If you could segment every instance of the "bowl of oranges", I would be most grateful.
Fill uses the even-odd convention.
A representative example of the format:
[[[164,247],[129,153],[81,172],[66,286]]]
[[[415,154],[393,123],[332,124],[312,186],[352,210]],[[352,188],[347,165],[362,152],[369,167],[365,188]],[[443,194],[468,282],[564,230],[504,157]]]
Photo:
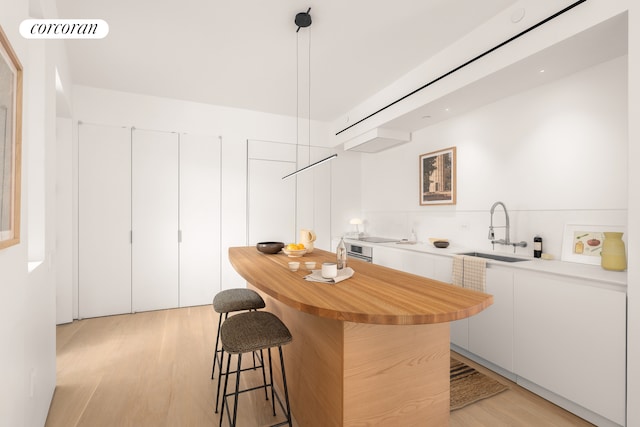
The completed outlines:
[[[300,257],[304,255],[307,251],[307,250],[303,244],[299,243],[298,244],[294,243],[288,243],[282,250],[284,253],[290,257]]]

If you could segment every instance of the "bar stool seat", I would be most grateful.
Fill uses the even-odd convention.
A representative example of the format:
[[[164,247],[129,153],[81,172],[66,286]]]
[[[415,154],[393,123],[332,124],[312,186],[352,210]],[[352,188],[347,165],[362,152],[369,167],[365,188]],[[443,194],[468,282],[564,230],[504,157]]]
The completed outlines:
[[[221,327],[220,336],[223,351],[229,354],[226,367],[225,381],[220,422],[221,427],[226,407],[231,427],[236,425],[238,402],[238,394],[258,389],[270,387],[273,412],[275,417],[275,398],[286,416],[286,420],[272,426],[292,425],[282,346],[292,342],[292,336],[289,330],[279,318],[270,312],[262,311],[252,311],[254,312],[241,313],[228,318]],[[263,375],[264,385],[240,390],[240,380],[242,356],[245,353],[252,353],[264,350],[268,351],[270,379],[268,384]],[[271,349],[278,347],[280,360],[285,402],[285,406],[274,389]],[[235,390],[231,393],[227,393],[229,372],[232,354],[236,354],[238,359],[237,364]],[[226,401],[229,396],[234,396],[234,407],[232,416]]]
[[[221,350],[219,349],[220,329],[223,322],[223,315],[225,320],[231,312],[256,310],[265,308],[265,303],[262,297],[256,292],[250,289],[244,288],[235,288],[221,291],[214,296],[213,303],[213,307],[216,312],[220,314],[219,319],[213,361],[211,379],[213,379],[217,362],[220,371],[222,367],[222,361],[218,356]],[[218,382],[218,388],[221,385]]]
[[[255,310],[265,308],[265,303],[261,296],[256,292],[250,289],[244,288],[236,288],[234,289],[229,289],[219,292],[214,296],[213,303],[214,310],[218,313],[227,313],[254,309]]]

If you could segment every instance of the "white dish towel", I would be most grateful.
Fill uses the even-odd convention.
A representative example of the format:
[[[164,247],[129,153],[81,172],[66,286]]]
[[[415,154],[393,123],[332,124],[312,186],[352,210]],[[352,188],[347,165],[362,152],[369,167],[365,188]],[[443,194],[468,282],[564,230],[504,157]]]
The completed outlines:
[[[304,278],[308,281],[311,281],[329,283],[338,283],[344,280],[351,278],[354,274],[354,270],[349,267],[343,268],[345,269],[338,270],[338,277],[331,279],[323,278],[320,269],[316,270],[312,270],[311,274],[309,274]]]
[[[454,255],[452,281],[454,285],[482,292],[486,292],[486,260],[481,258],[461,255]]]

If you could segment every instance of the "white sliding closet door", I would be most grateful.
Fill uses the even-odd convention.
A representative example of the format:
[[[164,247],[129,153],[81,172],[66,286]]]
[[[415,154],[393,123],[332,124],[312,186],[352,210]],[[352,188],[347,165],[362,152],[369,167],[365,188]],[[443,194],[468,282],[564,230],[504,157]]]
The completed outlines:
[[[85,124],[80,124],[78,128],[79,162],[79,177],[78,181],[79,201],[79,235],[78,312],[79,318],[84,318],[127,313],[131,313],[131,248],[130,241],[131,219],[131,172],[130,129],[124,128]]]
[[[221,242],[220,216],[221,206],[221,144],[218,137],[183,134],[180,137],[180,227],[181,233],[180,258],[179,302],[181,307],[210,304],[215,293],[221,290],[220,278]]]
[[[132,304],[134,312],[178,307],[178,134],[172,133],[133,129],[132,134],[132,207],[131,213],[132,223]]]

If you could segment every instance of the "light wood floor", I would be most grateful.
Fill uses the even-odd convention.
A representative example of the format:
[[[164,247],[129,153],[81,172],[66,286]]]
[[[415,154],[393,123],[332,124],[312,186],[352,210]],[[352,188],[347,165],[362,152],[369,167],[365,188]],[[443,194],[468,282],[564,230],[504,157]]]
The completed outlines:
[[[211,381],[211,360],[218,317],[210,306],[203,306],[82,320],[57,327],[57,386],[45,427],[180,426],[218,426],[219,419],[214,410],[216,380]],[[590,424],[460,356],[454,355],[481,371],[509,384],[510,390],[452,413],[450,423],[452,427],[476,426],[586,426]],[[269,402],[258,392],[245,393],[240,401],[239,426],[260,426],[274,423]],[[250,383],[259,379],[252,373],[243,378]]]

